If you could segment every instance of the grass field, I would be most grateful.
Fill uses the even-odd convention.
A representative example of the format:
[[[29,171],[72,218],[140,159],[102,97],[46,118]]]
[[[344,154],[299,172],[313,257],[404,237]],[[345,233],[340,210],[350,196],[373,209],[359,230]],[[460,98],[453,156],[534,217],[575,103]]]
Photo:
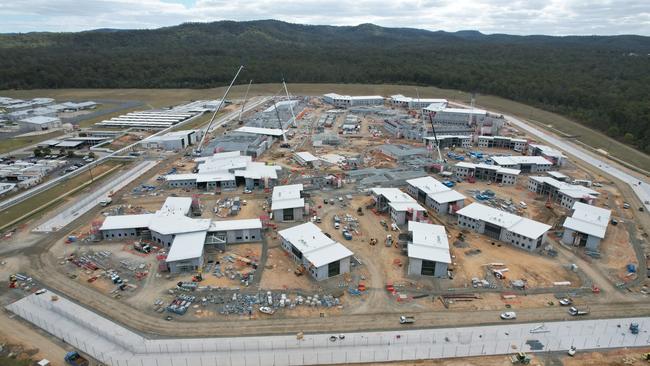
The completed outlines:
[[[54,131],[49,133],[45,134],[26,137],[21,137],[7,138],[0,140],[0,153],[6,153],[18,149],[50,139],[54,138],[63,134],[63,131]]]
[[[40,207],[50,202],[54,205],[60,204],[63,201],[59,200],[67,193],[81,186],[90,180],[90,172],[85,172],[51,188],[11,207],[4,211],[0,212],[0,222],[3,226]],[[114,173],[109,174],[100,178],[96,178],[113,167],[124,165],[120,162],[109,161],[102,164],[97,167],[93,168],[92,173],[95,179],[93,184],[97,184],[105,180]]]
[[[646,170],[650,170],[650,156],[632,148],[605,135],[557,114],[498,97],[479,95],[476,100],[476,104],[485,108],[517,116],[530,121],[553,132],[561,131],[566,134],[579,136],[578,140],[595,148],[601,148],[607,151],[613,156]],[[43,96],[64,99],[131,99],[143,101],[151,107],[161,107],[174,105],[184,101],[203,99],[221,99],[225,87],[210,89],[118,89],[113,90],[93,89],[33,90],[19,91],[0,91],[0,95],[21,98],[29,98]],[[453,101],[468,103],[471,94],[456,90],[428,87],[400,85],[326,84],[288,84],[290,93],[304,95],[319,95],[329,92],[336,92],[342,94],[376,94],[387,96],[398,93],[414,97],[417,93],[424,98],[446,98]],[[282,94],[281,84],[253,84],[248,96],[273,95]],[[243,98],[247,85],[239,85],[232,88],[229,98]]]

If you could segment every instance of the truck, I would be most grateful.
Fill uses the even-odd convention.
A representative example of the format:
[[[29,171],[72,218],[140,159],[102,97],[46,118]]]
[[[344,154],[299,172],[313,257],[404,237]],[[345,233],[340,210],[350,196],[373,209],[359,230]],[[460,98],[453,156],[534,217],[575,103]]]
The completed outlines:
[[[630,332],[635,335],[639,334],[639,324],[636,322],[632,322],[629,327]]]
[[[400,324],[407,324],[414,323],[415,321],[415,317],[413,316],[400,316],[399,320]]]
[[[112,201],[113,200],[109,197],[107,197],[99,202],[100,206],[105,207],[109,205]]]
[[[569,308],[569,314],[573,316],[578,316],[587,315],[590,313],[589,309],[581,309],[572,306],[572,307]]]
[[[66,354],[64,358],[65,362],[69,365],[74,366],[87,366],[89,365],[89,361],[78,353],[77,351],[71,351]]]

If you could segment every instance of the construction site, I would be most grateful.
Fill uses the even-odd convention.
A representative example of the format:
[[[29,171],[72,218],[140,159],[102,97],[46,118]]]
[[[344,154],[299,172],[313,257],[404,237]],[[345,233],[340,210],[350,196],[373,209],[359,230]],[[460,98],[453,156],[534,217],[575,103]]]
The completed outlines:
[[[229,120],[205,126],[159,135],[134,115],[128,119],[114,118],[103,125],[138,126],[103,147],[112,151],[123,149],[132,159],[157,160],[153,167],[78,216],[72,223],[49,235],[48,242],[30,256],[31,264],[19,261],[0,266],[12,289],[3,295],[4,301],[15,300],[45,287],[130,327],[132,323],[121,316],[139,317],[149,331],[170,337],[176,328],[184,337],[201,336],[220,325],[226,336],[249,334],[257,324],[283,324],[279,329],[293,331],[299,328],[291,319],[329,319],[340,323],[357,316],[376,316],[366,329],[393,328],[405,313],[427,326],[430,315],[459,319],[462,313],[483,311],[480,321],[499,322],[499,312],[516,312],[535,320],[565,314],[566,303],[588,312],[614,304],[643,301],[647,295],[646,234],[636,217],[646,214],[610,178],[508,122],[503,116],[468,106],[459,106],[442,99],[422,101],[407,97],[347,96],[331,93],[320,96],[291,96],[287,90],[245,111],[246,99],[228,102]],[[39,239],[29,230],[58,213],[52,211],[10,232],[4,242]],[[249,328],[228,327],[232,320],[251,323]],[[209,112],[220,112],[221,103]],[[583,209],[588,205],[603,211]]]

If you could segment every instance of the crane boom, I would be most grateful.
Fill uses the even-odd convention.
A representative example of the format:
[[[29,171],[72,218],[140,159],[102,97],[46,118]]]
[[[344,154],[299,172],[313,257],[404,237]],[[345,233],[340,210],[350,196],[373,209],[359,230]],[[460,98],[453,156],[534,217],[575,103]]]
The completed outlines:
[[[290,122],[289,126],[295,126],[295,122],[296,118],[294,112],[290,99],[290,95],[289,95],[288,91],[284,78],[283,78],[282,82],[288,102],[289,102],[289,106],[292,117],[291,124]]]
[[[242,116],[247,99],[247,96],[248,94],[253,80],[251,79],[249,82],[248,86],[245,93],[244,100],[242,104],[238,119],[239,124],[242,124]]]
[[[432,128],[432,130],[437,151],[439,161],[443,161],[439,145],[439,143],[435,129],[435,125],[433,119],[436,113],[437,112],[431,112],[428,114]]]
[[[210,131],[210,127],[211,127],[217,115],[225,101],[229,92],[231,88],[235,82],[238,76],[244,67],[244,65],[240,65],[240,66],[234,77],[226,90],[222,99],[217,108],[213,114],[197,148],[195,151],[195,155],[200,155],[205,139],[207,135]]]

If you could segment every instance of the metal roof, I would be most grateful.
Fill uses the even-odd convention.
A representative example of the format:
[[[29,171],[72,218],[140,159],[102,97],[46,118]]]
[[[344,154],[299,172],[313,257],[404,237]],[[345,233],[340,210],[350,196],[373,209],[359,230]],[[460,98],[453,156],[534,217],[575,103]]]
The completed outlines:
[[[22,122],[34,124],[43,124],[55,122],[60,122],[60,119],[56,117],[38,116],[33,116],[35,117],[31,117],[20,120],[20,122]]]
[[[302,161],[307,162],[317,161],[320,159],[318,158],[309,152],[297,152],[296,151],[295,156],[301,159]]]
[[[567,218],[562,226],[583,233],[601,238],[604,238],[611,215],[611,210],[609,210],[586,204],[577,201],[572,207],[574,211],[572,216]]]
[[[494,208],[477,203],[473,203],[457,211],[457,214],[492,224],[506,229],[512,232],[528,238],[535,239],[549,230],[552,226],[522,217]]]
[[[104,221],[100,229],[101,230],[114,230],[127,229],[144,228],[148,227],[155,215],[156,214],[139,214],[135,215],[129,215],[107,216]]]
[[[309,222],[283,230],[278,231],[278,234],[285,240],[289,242],[298,250],[302,253],[304,258],[317,268],[342,259],[352,256],[354,253],[340,243],[333,240],[325,235],[315,224]]]
[[[175,236],[168,254],[166,260],[167,263],[172,262],[197,258],[201,257],[204,249],[205,239],[207,232],[202,230],[201,232],[196,232],[179,234]]]
[[[256,127],[244,126],[234,130],[237,132],[249,133],[256,134],[274,136],[279,137],[277,136],[281,136],[287,131],[283,130],[274,128],[266,128]]]
[[[459,162],[455,164],[455,166],[472,169],[476,169],[479,168],[483,169],[494,170],[498,172],[496,173],[515,175],[519,175],[521,170],[516,169],[506,168],[496,165],[480,164],[476,164],[468,162]]]
[[[449,245],[446,231],[444,226],[409,221],[408,226],[408,231],[412,233],[412,241],[409,242],[407,248],[409,258],[415,258],[432,261],[446,263],[451,263],[451,256],[449,250]]]
[[[548,165],[553,165],[550,161],[541,156],[492,156],[491,158],[496,164],[501,165],[516,165],[525,164]]]
[[[407,183],[423,191],[429,197],[437,203],[444,203],[453,202],[465,199],[465,196],[454,190],[446,186],[432,177],[429,176],[428,176],[407,180]]]
[[[382,196],[389,202],[389,206],[398,212],[410,210],[419,211],[426,211],[426,209],[420,205],[417,201],[407,194],[403,192],[397,188],[372,188],[371,190],[374,195]]]
[[[305,203],[304,198],[301,198],[301,191],[304,189],[302,184],[294,184],[292,185],[276,186],[273,188],[272,199],[272,210],[277,210],[289,208],[293,208],[304,207]]]
[[[257,229],[262,229],[262,223],[260,219],[242,219],[240,220],[234,220],[212,221],[212,222],[207,232],[227,231],[234,230]]]
[[[586,196],[593,197],[599,196],[600,193],[587,187],[581,185],[571,184],[557,180],[551,177],[543,176],[532,176],[528,178],[539,183],[544,183],[549,185],[553,187],[561,193],[572,198],[582,198]]]

